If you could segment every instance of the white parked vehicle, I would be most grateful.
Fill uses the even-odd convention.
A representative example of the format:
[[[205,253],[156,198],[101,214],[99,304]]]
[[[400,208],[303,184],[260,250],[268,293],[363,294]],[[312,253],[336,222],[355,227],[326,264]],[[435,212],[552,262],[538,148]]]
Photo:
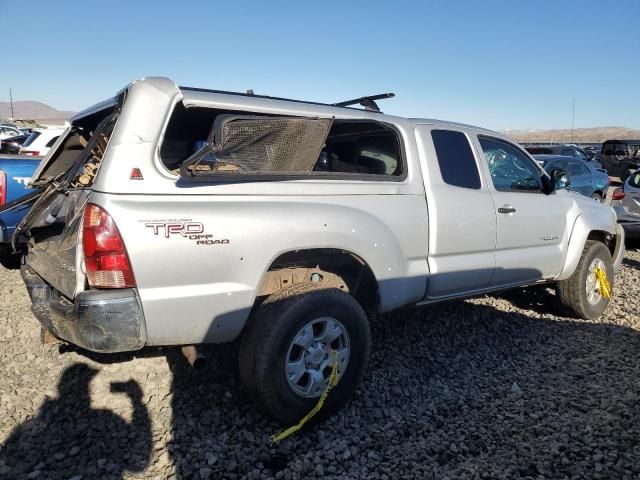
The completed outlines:
[[[64,130],[63,128],[49,128],[43,129],[39,128],[34,130],[29,138],[25,142],[19,151],[20,154],[34,156],[43,156],[47,154],[49,150],[55,143]]]

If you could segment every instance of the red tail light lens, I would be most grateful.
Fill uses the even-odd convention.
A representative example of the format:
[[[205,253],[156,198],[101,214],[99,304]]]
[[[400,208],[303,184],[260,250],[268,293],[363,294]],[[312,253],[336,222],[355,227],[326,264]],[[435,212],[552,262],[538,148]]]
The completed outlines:
[[[119,231],[114,221],[106,211],[94,204],[88,204],[85,209],[83,221],[83,248],[85,259],[86,274],[90,285],[96,288],[132,288],[136,286],[131,264]]]
[[[7,189],[6,175],[4,171],[0,171],[0,206],[4,205],[6,203]]]
[[[615,200],[620,200],[624,198],[625,196],[624,189],[620,187],[619,187],[615,189],[612,194],[612,199]]]
[[[40,154],[40,152],[39,151],[29,150],[23,150],[21,153],[25,155],[34,156],[39,156]]]

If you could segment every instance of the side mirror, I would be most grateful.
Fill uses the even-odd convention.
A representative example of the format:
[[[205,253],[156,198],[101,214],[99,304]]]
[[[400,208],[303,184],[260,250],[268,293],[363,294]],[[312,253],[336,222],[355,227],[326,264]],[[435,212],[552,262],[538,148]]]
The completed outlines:
[[[551,172],[551,175],[555,189],[560,189],[564,188],[568,189],[571,185],[570,179],[568,173],[563,169],[559,168],[555,169]]]

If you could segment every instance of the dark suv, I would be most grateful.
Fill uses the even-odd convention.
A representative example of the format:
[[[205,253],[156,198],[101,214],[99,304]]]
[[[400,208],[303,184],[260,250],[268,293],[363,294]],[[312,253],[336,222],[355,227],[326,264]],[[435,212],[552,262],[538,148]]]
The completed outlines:
[[[640,140],[608,140],[603,143],[601,153],[601,158],[603,166],[610,175],[619,177],[623,181],[636,170],[640,168]]]
[[[574,157],[588,162],[592,161],[591,157],[582,149],[574,145],[539,145],[535,146],[528,146],[524,148],[533,155],[538,155],[542,154],[547,155],[558,155]]]

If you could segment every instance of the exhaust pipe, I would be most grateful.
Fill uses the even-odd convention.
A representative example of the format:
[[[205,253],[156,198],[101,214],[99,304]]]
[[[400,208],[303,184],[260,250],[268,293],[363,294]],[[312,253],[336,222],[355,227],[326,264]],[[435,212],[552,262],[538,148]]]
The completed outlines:
[[[206,358],[202,351],[194,345],[190,345],[184,346],[181,349],[184,356],[191,366],[195,369],[200,369],[204,367],[206,363]]]

